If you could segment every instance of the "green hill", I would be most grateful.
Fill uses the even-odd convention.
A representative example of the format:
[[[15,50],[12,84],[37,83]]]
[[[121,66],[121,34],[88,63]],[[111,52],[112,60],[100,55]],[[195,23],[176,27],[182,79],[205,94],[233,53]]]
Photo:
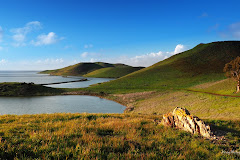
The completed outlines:
[[[133,67],[123,64],[113,64],[101,62],[97,62],[95,63],[80,63],[70,66],[61,69],[53,70],[48,70],[40,72],[42,74],[58,75],[65,76],[82,76],[89,77],[108,78],[117,78],[128,74],[143,68],[144,67]]]
[[[200,84],[220,80],[225,78],[223,71],[224,65],[235,58],[235,57],[240,56],[240,41],[226,41],[224,42],[216,42],[205,44],[200,44],[193,48],[187,51],[180,53],[146,68],[133,73],[126,76],[110,82],[94,86],[89,88],[91,90],[101,90],[110,92],[114,93],[119,92],[130,92],[152,90],[180,89],[191,87]]]
[[[130,73],[134,72],[143,68],[144,67],[132,67],[128,66],[130,67],[112,67],[102,68],[89,73],[83,76],[87,77],[91,77],[106,78],[118,78],[126,75]]]

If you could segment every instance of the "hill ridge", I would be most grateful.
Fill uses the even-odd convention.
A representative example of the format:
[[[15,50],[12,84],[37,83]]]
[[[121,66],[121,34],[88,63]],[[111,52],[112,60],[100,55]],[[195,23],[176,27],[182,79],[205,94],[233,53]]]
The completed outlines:
[[[107,90],[111,92],[133,92],[137,90],[139,91],[150,90],[166,89],[171,88],[176,89],[187,88],[199,84],[207,82],[220,80],[225,78],[223,71],[224,65],[236,57],[240,55],[240,41],[220,41],[204,44],[202,43],[191,49],[178,54],[172,56],[151,66],[138,71],[127,75],[116,80],[95,86],[88,88],[94,90]]]
[[[89,62],[81,62],[83,63],[79,63],[69,66],[60,69],[52,70],[46,70],[39,73],[44,74],[46,74],[64,76],[81,76],[88,77],[107,78],[118,78],[133,72],[141,69],[145,67],[134,67],[124,64],[118,63],[114,64],[102,62],[93,62],[95,63]]]

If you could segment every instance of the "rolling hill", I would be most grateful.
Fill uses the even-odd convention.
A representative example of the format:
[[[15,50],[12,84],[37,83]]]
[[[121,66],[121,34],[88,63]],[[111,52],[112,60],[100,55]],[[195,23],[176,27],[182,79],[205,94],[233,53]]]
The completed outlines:
[[[112,67],[102,68],[89,73],[84,75],[85,77],[89,77],[104,78],[118,78],[126,75],[130,73],[134,72],[138,70],[143,69],[143,67],[133,67],[128,66],[124,67]]]
[[[113,64],[100,62],[96,62],[94,63],[80,63],[70,66],[61,69],[53,70],[48,70],[40,72],[42,74],[58,75],[65,76],[83,76],[88,77],[107,78],[118,78],[133,72],[141,69],[145,67],[134,67],[123,64]]]
[[[214,42],[206,44],[200,44],[193,48],[187,51],[180,53],[169,58],[159,62],[151,66],[125,76],[114,81],[94,86],[88,89],[95,91],[100,90],[108,91],[110,93],[121,93],[141,91],[152,90],[182,89],[194,86],[200,84],[208,82],[213,82],[219,80],[225,79],[223,71],[224,65],[238,56],[240,56],[240,41],[226,41],[222,42]]]

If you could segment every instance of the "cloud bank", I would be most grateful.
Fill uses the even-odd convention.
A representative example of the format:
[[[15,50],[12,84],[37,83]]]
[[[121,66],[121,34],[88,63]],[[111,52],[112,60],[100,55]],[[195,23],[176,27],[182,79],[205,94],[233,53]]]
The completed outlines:
[[[174,52],[172,53],[176,54],[180,53],[186,50],[187,49],[184,45],[180,44],[178,44],[175,48]]]
[[[7,60],[3,59],[0,60],[0,65],[3,65],[7,63]]]
[[[181,44],[178,44],[175,48],[175,50],[171,52],[165,52],[161,51],[157,52],[153,52],[137,56],[129,58],[127,57],[121,57],[117,60],[115,61],[118,63],[125,63],[129,65],[136,66],[142,66],[147,67],[152,65],[158,62],[168,58],[175,54],[177,54],[183,52],[187,50],[187,47]]]
[[[142,66],[146,67],[150,66],[171,56],[175,54],[177,54],[187,50],[187,47],[181,44],[178,44],[175,48],[175,50],[170,52],[162,52],[164,51],[153,52],[141,55],[138,55],[134,57],[124,56],[108,59],[110,58],[102,58],[92,57],[90,58],[90,62],[94,62],[101,61],[111,63],[122,63],[127,64],[133,66]],[[85,54],[85,51],[82,55],[84,58],[88,56],[87,51]]]

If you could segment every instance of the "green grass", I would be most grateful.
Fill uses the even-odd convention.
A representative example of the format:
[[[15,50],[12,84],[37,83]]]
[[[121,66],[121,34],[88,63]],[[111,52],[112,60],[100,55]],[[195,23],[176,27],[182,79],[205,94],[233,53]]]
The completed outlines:
[[[144,69],[141,70],[120,78],[116,80],[87,88],[86,90],[95,91],[104,91],[110,93],[130,93],[138,91],[164,90],[173,89],[179,89],[188,88],[195,85],[213,81],[220,80],[225,78],[223,73],[219,74],[214,73],[210,74],[204,74],[196,76],[194,76],[190,73],[186,73],[176,70],[170,66],[159,66],[148,70]]]
[[[222,151],[229,151],[234,148],[237,151],[236,147],[239,147],[239,134],[240,130],[239,121],[215,121],[209,120],[208,122],[229,132],[227,135],[227,142],[223,143],[219,142],[215,144],[196,135],[170,128],[164,127],[158,123],[161,119],[159,116],[151,115],[107,114],[51,114],[29,115],[15,116],[17,115],[4,115],[0,116],[0,134],[1,138],[0,149],[0,157],[3,159],[34,159],[38,158],[43,159],[232,159],[237,158],[237,154],[222,154]]]
[[[142,69],[142,67],[132,67],[128,66],[130,67],[111,67],[99,69],[84,75],[85,77],[89,77],[104,78],[118,78],[126,75],[136,71]]]
[[[240,96],[240,93],[236,93],[236,90],[237,82],[232,79],[225,79],[223,80],[214,82],[206,83],[192,87],[189,89],[195,91],[199,91],[213,93],[224,95]]]
[[[153,114],[155,113],[162,114],[168,113],[178,106],[180,107],[184,107],[191,111],[191,114],[198,116],[200,118],[206,119],[231,120],[240,120],[240,114],[239,97],[229,97],[212,95],[203,93],[199,93],[184,91],[178,90],[180,91],[173,91],[157,92],[150,96],[143,96],[136,99],[132,102],[129,102],[124,105],[130,106],[134,106],[132,113]],[[115,97],[116,101],[126,101],[128,95],[121,97]],[[133,99],[130,95],[128,99]]]
[[[223,71],[224,65],[236,57],[240,55],[240,42],[238,41],[228,42],[217,42],[206,44],[201,44],[192,49],[179,54],[173,56],[152,66],[146,68],[130,74],[113,81],[88,88],[88,90],[97,91],[104,91],[112,93],[127,93],[135,91],[156,90],[180,89],[192,87],[196,85],[208,82],[212,82],[220,80],[225,79]]]

